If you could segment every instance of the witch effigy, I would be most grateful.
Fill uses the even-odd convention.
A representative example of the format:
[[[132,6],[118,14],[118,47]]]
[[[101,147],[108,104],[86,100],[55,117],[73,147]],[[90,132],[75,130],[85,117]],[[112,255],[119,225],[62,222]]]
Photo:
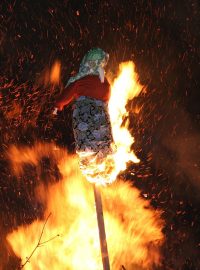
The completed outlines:
[[[55,104],[56,110],[61,111],[66,106],[73,103],[72,110],[73,110],[72,117],[73,129],[76,151],[79,157],[80,167],[83,173],[87,171],[87,177],[89,181],[95,178],[102,177],[105,181],[110,182],[105,178],[109,178],[106,171],[99,171],[98,165],[104,162],[105,158],[113,153],[113,142],[111,126],[108,111],[108,103],[110,95],[110,85],[105,76],[105,71],[104,69],[110,56],[100,48],[94,48],[86,53],[80,65],[79,72],[75,76],[70,78],[64,90],[57,99]]]

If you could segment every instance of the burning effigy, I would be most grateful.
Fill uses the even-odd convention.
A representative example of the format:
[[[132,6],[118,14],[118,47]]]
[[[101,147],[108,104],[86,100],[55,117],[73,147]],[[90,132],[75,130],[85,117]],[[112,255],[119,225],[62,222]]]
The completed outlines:
[[[90,182],[96,182],[98,177],[98,182],[107,183],[111,182],[110,175],[104,165],[108,156],[113,156],[114,149],[114,145],[112,136],[112,132],[108,110],[108,103],[110,95],[110,85],[106,78],[104,69],[108,61],[109,55],[99,48],[93,48],[85,55],[80,65],[79,71],[76,76],[70,78],[62,94],[57,98],[55,111],[64,109],[62,108],[73,102],[73,130],[76,148],[76,152],[79,157],[80,168]],[[111,158],[110,160],[110,167],[111,165]]]
[[[66,151],[53,144],[45,145],[44,143],[36,144],[32,147],[11,147],[9,156],[14,173],[19,173],[19,168],[25,163],[31,163],[37,166],[40,159],[44,152],[55,159],[63,178],[57,183],[45,188],[42,184],[38,185],[36,192],[39,200],[46,206],[44,219],[35,221],[29,225],[20,227],[7,236],[7,240],[11,245],[16,255],[22,259],[21,267],[28,270],[43,269],[53,269],[90,270],[110,269],[101,262],[103,256],[108,257],[109,253],[109,267],[116,270],[125,269],[129,270],[138,269],[151,269],[161,263],[160,249],[164,239],[162,231],[163,223],[160,212],[155,210],[150,206],[150,202],[142,198],[139,191],[127,182],[117,179],[117,174],[126,169],[127,161],[140,162],[131,148],[134,140],[128,129],[128,120],[124,123],[124,117],[129,115],[126,109],[127,102],[139,94],[142,90],[132,62],[120,64],[119,76],[111,83],[111,93],[107,107],[90,97],[86,98],[81,95],[75,102],[73,114],[74,120],[73,124],[77,155],[68,155]],[[77,122],[77,115],[85,115],[81,112],[85,106],[85,102],[95,109],[99,107],[98,111],[102,118],[102,124],[108,135],[103,142],[99,136],[91,138],[95,142],[90,150],[89,135],[82,122]],[[100,254],[101,235],[99,239],[93,194],[93,186],[91,182],[98,186],[98,192],[101,192],[105,222],[105,226],[108,254]],[[101,51],[102,58],[95,60],[96,54],[89,52],[90,61],[97,61],[97,65],[92,65],[93,69],[88,65],[87,56],[83,61],[92,73],[80,73],[76,79],[69,83],[69,85],[88,76],[93,76],[104,84],[103,69],[107,56]],[[81,143],[78,130],[82,131],[86,141]],[[103,66],[99,65],[99,60],[103,60]],[[96,125],[101,124],[96,118]],[[95,125],[94,131],[98,129]],[[100,145],[104,147],[99,149]]]

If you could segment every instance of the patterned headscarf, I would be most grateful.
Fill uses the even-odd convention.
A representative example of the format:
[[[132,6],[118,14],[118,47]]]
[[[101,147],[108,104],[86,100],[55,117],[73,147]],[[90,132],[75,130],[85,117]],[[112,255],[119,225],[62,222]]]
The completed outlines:
[[[70,78],[66,86],[88,75],[98,75],[102,83],[104,80],[104,67],[105,67],[107,63],[109,58],[109,54],[108,54],[101,49],[99,48],[94,48],[90,50],[89,50],[84,57],[80,65],[79,71],[75,76]]]

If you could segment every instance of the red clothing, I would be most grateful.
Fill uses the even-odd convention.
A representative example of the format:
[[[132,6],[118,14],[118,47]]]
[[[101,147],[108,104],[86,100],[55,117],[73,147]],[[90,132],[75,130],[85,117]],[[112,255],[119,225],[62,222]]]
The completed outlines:
[[[81,96],[85,96],[101,100],[105,102],[109,101],[110,93],[110,85],[107,80],[106,77],[103,83],[102,84],[98,76],[94,75],[88,75],[72,83],[67,87],[64,90],[61,94],[57,99],[55,105],[58,109],[58,110],[62,110],[64,106],[68,105],[70,103],[75,99],[76,99]]]

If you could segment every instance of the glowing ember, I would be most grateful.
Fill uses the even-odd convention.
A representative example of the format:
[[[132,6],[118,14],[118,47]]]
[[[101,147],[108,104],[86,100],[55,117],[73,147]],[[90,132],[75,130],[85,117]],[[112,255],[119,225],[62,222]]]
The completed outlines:
[[[128,101],[132,99],[136,96],[141,92],[142,88],[138,81],[138,76],[135,70],[133,62],[128,62],[120,64],[119,69],[119,75],[114,81],[111,88],[111,96],[109,102],[109,112],[111,120],[112,129],[115,146],[113,144],[113,150],[114,154],[108,156],[105,161],[99,164],[95,161],[95,157],[92,161],[89,156],[93,153],[86,153],[91,161],[88,164],[87,168],[84,168],[83,172],[87,179],[91,182],[99,183],[100,184],[111,183],[116,180],[116,178],[120,171],[126,170],[126,165],[129,160],[135,163],[139,163],[139,159],[136,156],[131,149],[134,139],[131,135],[128,129],[128,119],[123,127],[122,125],[123,119],[129,115],[126,109],[126,105]]]
[[[23,268],[29,270],[41,269],[45,270],[49,269],[94,270],[102,269],[102,266],[94,201],[92,185],[84,179],[78,167],[78,160],[74,157],[67,156],[64,149],[55,149],[55,145],[44,145],[44,147],[40,144],[40,151],[37,145],[31,148],[21,149],[17,152],[15,158],[20,166],[27,162],[38,165],[41,156],[47,154],[57,160],[60,171],[63,176],[63,180],[47,188],[40,185],[37,190],[38,197],[46,206],[45,216],[52,213],[44,229],[41,241],[43,245],[35,251],[29,262]],[[146,266],[150,270],[153,264],[159,264],[160,260],[159,249],[163,239],[163,235],[161,231],[162,225],[160,218],[160,214],[156,212],[150,207],[149,202],[143,200],[140,196],[139,191],[134,188],[128,183],[118,181],[107,187],[101,188],[104,210],[105,223],[107,235],[107,239],[111,268],[120,270],[122,264],[127,269],[141,269]],[[8,236],[7,238],[17,256],[22,257],[22,265],[37,245],[45,220],[36,221],[30,225],[20,227]],[[53,240],[47,241],[52,238]]]

